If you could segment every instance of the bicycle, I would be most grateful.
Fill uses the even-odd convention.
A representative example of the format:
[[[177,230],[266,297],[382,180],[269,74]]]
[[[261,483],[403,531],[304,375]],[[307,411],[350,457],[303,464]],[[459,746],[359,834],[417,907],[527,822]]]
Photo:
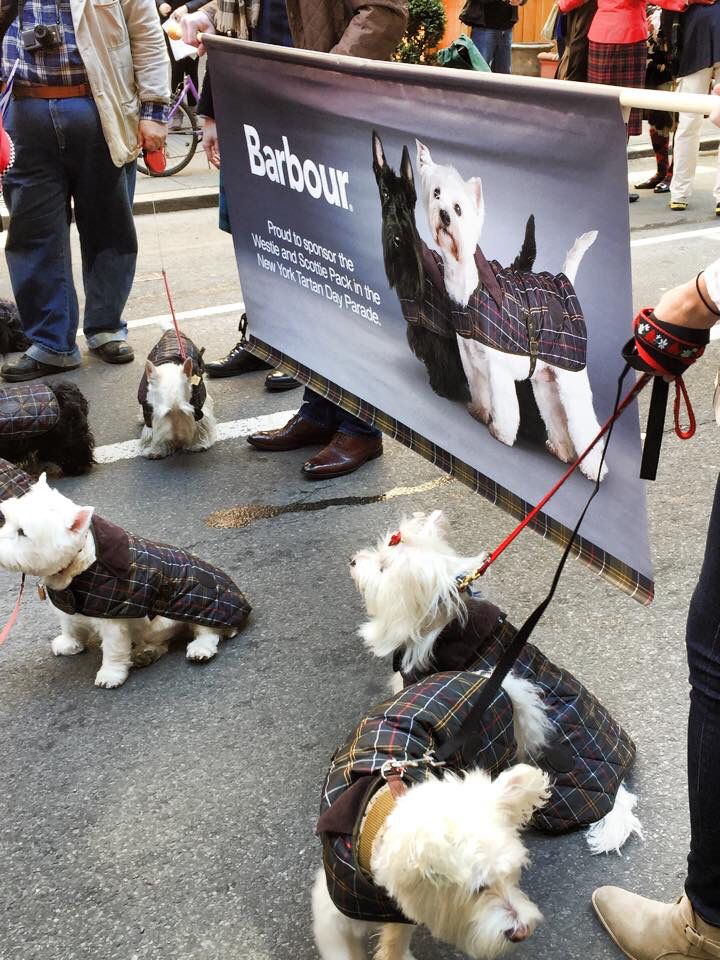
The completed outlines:
[[[195,153],[202,136],[202,131],[199,127],[194,109],[189,107],[185,101],[191,92],[197,104],[199,98],[197,89],[190,77],[186,76],[183,83],[175,91],[168,116],[168,132],[165,149],[166,157],[166,166],[164,171],[158,173],[151,170],[145,165],[142,154],[136,159],[139,172],[152,177],[167,177],[179,172],[189,164]]]

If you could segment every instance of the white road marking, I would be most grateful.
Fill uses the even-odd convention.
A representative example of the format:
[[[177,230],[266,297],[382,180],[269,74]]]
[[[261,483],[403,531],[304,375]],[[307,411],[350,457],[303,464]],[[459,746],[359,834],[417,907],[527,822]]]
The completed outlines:
[[[651,246],[657,244],[682,240],[710,238],[711,239],[720,240],[720,226],[710,227],[676,232],[638,238],[631,241],[631,247]]]
[[[235,313],[241,314],[244,310],[244,304],[241,300],[237,302],[205,307],[191,310],[176,312],[177,322]],[[127,328],[132,329],[148,326],[156,325],[160,327],[164,327],[172,323],[171,315],[167,313],[128,321]]]
[[[276,429],[283,426],[298,410],[294,409],[261,416],[226,422],[218,424],[218,440],[225,440],[240,437],[244,437],[261,430]],[[117,461],[133,459],[141,455],[139,440],[130,440],[98,447],[95,451],[95,458],[97,463],[104,464],[112,463]]]

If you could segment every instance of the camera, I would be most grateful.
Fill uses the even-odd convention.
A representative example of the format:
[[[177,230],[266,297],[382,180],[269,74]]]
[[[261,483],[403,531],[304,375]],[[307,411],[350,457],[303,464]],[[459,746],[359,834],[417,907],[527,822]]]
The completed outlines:
[[[51,25],[37,24],[31,29],[21,31],[21,39],[23,47],[26,51],[34,51],[56,47],[62,44],[62,37],[59,25]]]

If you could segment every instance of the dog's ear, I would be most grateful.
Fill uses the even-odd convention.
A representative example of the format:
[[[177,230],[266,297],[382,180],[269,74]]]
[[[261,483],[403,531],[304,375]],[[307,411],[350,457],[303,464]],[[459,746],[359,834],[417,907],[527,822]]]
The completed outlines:
[[[77,511],[68,529],[72,534],[84,534],[88,531],[94,511],[94,507],[80,507]]]
[[[547,774],[535,767],[525,764],[517,764],[499,775],[493,783],[493,787],[497,794],[498,804],[508,812],[512,820],[524,824],[529,818],[534,810],[543,806],[549,797],[549,779]]]
[[[145,363],[145,373],[148,379],[148,380],[152,379],[156,372],[156,368],[154,364],[148,359],[147,359]]]
[[[192,379],[193,373],[193,363],[191,357],[186,357],[183,363],[182,367],[183,373],[188,380]]]
[[[417,160],[421,173],[424,167],[429,166],[433,163],[429,149],[420,141],[416,139],[417,153]]]
[[[484,199],[481,179],[477,177],[473,177],[468,182],[473,200],[480,216],[484,216]]]
[[[387,166],[382,142],[376,131],[373,131],[372,136],[373,168],[377,174],[381,170]]]
[[[416,199],[416,195],[413,170],[409,152],[407,147],[405,144],[403,147],[401,162],[401,174],[403,179],[411,189],[413,199]]]

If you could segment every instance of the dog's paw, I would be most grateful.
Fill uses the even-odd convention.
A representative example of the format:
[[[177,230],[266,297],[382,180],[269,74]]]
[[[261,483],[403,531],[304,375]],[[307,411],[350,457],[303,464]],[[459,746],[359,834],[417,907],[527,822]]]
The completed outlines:
[[[81,653],[84,649],[83,644],[71,637],[62,634],[51,640],[51,647],[52,651],[55,656],[69,656]]]
[[[580,465],[580,470],[590,481],[597,482],[599,472],[599,480],[602,481],[608,473],[608,467],[604,462],[602,465],[602,470],[600,470],[600,466],[602,454],[601,450],[596,448],[590,453]]]
[[[572,463],[576,457],[576,453],[573,445],[569,442],[564,442],[560,440],[554,441],[546,439],[546,447],[549,452],[563,463]]]
[[[208,660],[215,656],[217,649],[217,639],[208,637],[201,636],[194,639],[188,646],[186,652],[186,656],[188,660],[199,662]]]
[[[142,455],[147,459],[156,460],[167,458],[173,451],[167,448],[150,448],[150,449],[142,451]]]
[[[485,425],[490,424],[491,414],[489,409],[477,403],[469,403],[467,409],[472,417]]]
[[[164,655],[167,651],[165,648],[156,646],[149,646],[133,652],[132,657],[134,666],[141,668],[146,667],[154,663]]]
[[[119,667],[103,666],[96,675],[95,680],[95,685],[102,688],[110,689],[119,687],[124,683],[128,675],[128,669]]]
[[[495,439],[504,444],[512,447],[515,443],[516,436],[499,426],[496,421],[491,421],[488,425],[488,429],[490,433]]]

